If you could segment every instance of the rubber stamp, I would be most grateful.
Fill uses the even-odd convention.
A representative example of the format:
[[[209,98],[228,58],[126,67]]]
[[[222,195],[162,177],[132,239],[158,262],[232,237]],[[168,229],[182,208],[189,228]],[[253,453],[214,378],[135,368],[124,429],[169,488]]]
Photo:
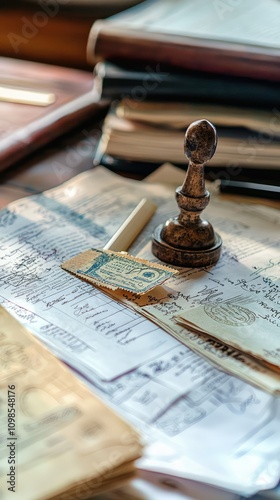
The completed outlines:
[[[220,257],[222,242],[221,238],[214,230],[211,223],[201,218],[201,213],[209,203],[210,193],[205,189],[204,164],[211,159],[215,152],[217,143],[216,129],[208,120],[199,120],[191,124],[186,131],[184,145],[185,154],[189,160],[189,164],[183,185],[176,189],[176,200],[180,211],[179,215],[166,221],[155,229],[152,240],[152,250],[154,255],[162,261],[178,266],[189,267],[202,267],[215,264]]]

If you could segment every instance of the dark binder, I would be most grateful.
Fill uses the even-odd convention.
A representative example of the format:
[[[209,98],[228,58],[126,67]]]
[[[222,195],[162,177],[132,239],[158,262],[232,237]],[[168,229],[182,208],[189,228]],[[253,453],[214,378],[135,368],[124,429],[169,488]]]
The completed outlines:
[[[94,69],[94,84],[101,97],[107,99],[117,99],[126,97],[132,100],[144,100],[181,101],[185,99],[192,101],[224,103],[234,105],[241,105],[262,108],[275,108],[280,106],[280,99],[279,84],[275,82],[268,82],[261,80],[253,80],[248,78],[230,77],[201,72],[183,71],[178,72],[168,67],[162,67],[157,64],[132,65],[116,64],[106,61],[97,63]]]

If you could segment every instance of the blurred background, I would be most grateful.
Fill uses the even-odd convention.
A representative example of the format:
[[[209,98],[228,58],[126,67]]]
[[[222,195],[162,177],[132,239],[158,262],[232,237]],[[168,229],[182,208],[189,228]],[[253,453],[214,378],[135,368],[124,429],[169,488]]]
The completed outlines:
[[[84,69],[90,69],[93,67],[86,60],[86,46],[90,29],[95,19],[105,18],[139,2],[139,0],[8,0],[1,0],[0,5],[0,56],[12,57]]]

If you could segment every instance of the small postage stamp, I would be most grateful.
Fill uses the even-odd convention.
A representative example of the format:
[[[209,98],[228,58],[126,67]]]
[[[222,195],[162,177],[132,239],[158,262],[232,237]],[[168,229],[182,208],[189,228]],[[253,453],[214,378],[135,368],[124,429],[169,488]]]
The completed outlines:
[[[63,263],[61,267],[66,270],[95,285],[103,286],[112,290],[120,289],[139,294],[143,294],[161,284],[178,271],[161,264],[152,263],[143,259],[137,258],[123,252],[115,252],[108,250],[104,250],[90,249]]]

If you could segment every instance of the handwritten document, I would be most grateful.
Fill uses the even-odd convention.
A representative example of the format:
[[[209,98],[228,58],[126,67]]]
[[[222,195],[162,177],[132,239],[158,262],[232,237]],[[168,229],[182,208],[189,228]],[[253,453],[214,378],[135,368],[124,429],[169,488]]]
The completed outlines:
[[[139,200],[146,196],[161,207],[134,245],[132,253],[144,257],[149,254],[148,242],[153,227],[176,210],[173,191],[169,187],[124,179],[99,168],[83,174],[54,190],[13,203],[0,213],[1,244],[0,299],[3,305],[62,359],[74,369],[110,404],[148,435],[146,455],[137,465],[143,469],[160,470],[251,495],[259,489],[272,487],[278,482],[280,471],[280,400],[218,369],[219,365],[273,392],[280,391],[280,381],[277,373],[245,354],[241,360],[233,346],[229,357],[208,335],[192,332],[176,323],[177,316],[191,305],[197,307],[202,297],[217,293],[216,270],[185,270],[141,298],[128,292],[117,300],[62,270],[60,266],[62,262],[91,247],[102,248]],[[221,213],[220,203],[213,201],[213,210],[207,215],[223,234],[225,244],[223,257],[216,269],[257,254],[260,248],[276,245],[274,226],[276,218],[274,211],[258,211],[253,207],[246,210],[235,204],[225,204]],[[232,215],[232,222],[227,236],[225,220]],[[211,289],[205,288],[204,279],[211,277]],[[256,218],[258,222],[258,230],[251,224]],[[240,237],[240,243],[235,244],[234,234]],[[143,313],[152,318],[152,322],[143,317]],[[250,237],[255,230],[254,245]],[[244,234],[249,240],[241,244]],[[215,368],[206,358],[216,363]]]
[[[0,306],[0,402],[1,406],[0,429],[0,499],[37,500],[46,499],[68,494],[76,498],[89,498],[93,492],[102,491],[116,481],[133,472],[133,461],[141,455],[141,447],[139,438],[134,430],[119,418],[74,377],[67,368],[43,347],[6,311]]]
[[[122,299],[164,328],[181,341],[227,370],[274,393],[279,393],[280,379],[276,364],[279,359],[279,323],[277,319],[279,308],[279,229],[280,217],[279,212],[268,208],[242,205],[231,202],[223,203],[223,216],[221,216],[221,203],[213,197],[208,212],[208,217],[223,239],[223,256],[214,268],[198,269],[183,269],[161,287],[157,287],[148,297],[138,297],[134,294],[123,294]],[[217,301],[237,300],[237,311],[248,314],[248,310],[253,309],[249,321],[255,318],[254,336],[249,346],[248,336],[243,335],[242,344],[237,339],[238,329],[234,338],[229,332],[226,338],[226,346],[221,323],[213,320],[211,324],[216,323],[211,332],[208,329],[210,318],[206,329],[206,320],[201,324],[206,309],[209,311]],[[143,240],[134,247],[140,257],[155,260],[150,249],[150,244]],[[183,328],[177,321],[181,322],[184,314],[183,324],[194,328],[192,318],[195,314],[198,322],[196,329],[199,333]],[[258,350],[257,336],[262,344],[262,355]],[[247,352],[239,351],[247,340]],[[163,221],[167,216],[165,207],[161,214]],[[232,310],[228,314],[233,319]],[[203,312],[201,316],[199,306]]]
[[[236,263],[228,267],[228,274],[219,277],[219,288],[216,295],[200,301],[199,306],[179,314],[179,319],[182,323],[203,331],[224,342],[270,363],[276,368],[280,368],[280,266],[280,259],[279,250],[271,248],[258,254],[257,265],[247,265],[236,272]],[[211,286],[211,278],[205,281],[206,286]]]
[[[39,318],[30,325],[34,333],[58,350],[72,354],[84,365],[97,372],[104,378],[111,379],[135,367],[147,359],[147,354],[151,359],[176,344],[170,336],[162,336],[161,329],[122,305],[117,303],[89,285],[81,282],[63,271],[59,266],[63,261],[90,247],[102,247],[135,206],[135,191],[131,189],[127,196],[123,181],[107,175],[101,169],[93,179],[91,173],[69,183],[65,186],[31,198],[21,200],[12,204],[0,214],[1,244],[0,295],[14,304],[24,308],[28,317],[34,310]],[[143,199],[143,191],[140,187],[136,196]]]

